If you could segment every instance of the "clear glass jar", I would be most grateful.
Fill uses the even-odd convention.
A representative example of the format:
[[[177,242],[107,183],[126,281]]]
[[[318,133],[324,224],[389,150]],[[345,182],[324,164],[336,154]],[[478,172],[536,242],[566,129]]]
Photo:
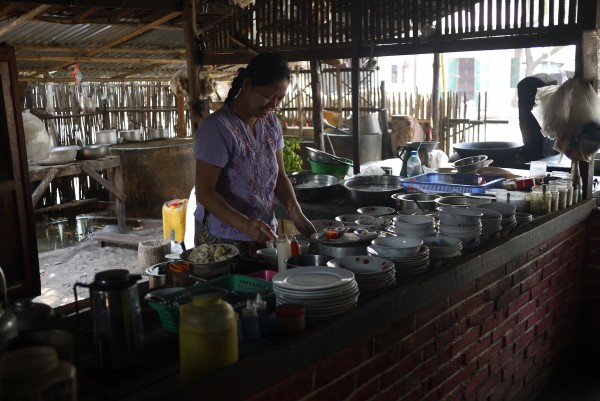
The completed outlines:
[[[531,209],[531,213],[537,215],[543,215],[549,213],[551,209],[551,197],[550,193],[545,186],[539,186],[532,189]]]
[[[557,211],[559,208],[559,191],[557,186],[555,185],[550,185],[551,206],[550,211]]]

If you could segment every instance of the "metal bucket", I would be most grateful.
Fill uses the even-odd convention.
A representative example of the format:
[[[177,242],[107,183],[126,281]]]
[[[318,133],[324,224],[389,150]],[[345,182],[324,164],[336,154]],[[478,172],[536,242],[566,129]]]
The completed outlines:
[[[370,161],[377,161],[381,160],[382,142],[382,135],[380,132],[373,134],[359,135],[359,156],[361,164]],[[336,156],[347,158],[353,160],[353,136],[349,134],[348,135],[329,133],[324,133],[327,137],[325,140],[326,147],[331,148],[332,145]]]

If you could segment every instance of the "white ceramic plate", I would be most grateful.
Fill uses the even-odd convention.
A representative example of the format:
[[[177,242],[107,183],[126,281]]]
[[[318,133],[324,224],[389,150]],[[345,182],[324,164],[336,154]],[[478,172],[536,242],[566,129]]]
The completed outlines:
[[[394,268],[394,263],[388,259],[364,255],[366,256],[361,255],[357,256],[347,256],[330,260],[326,263],[331,267],[344,268],[353,272],[356,274],[379,274]]]
[[[299,290],[303,291],[320,290],[342,286],[354,281],[354,274],[350,271],[345,269],[317,267],[299,267],[276,274],[272,279],[273,285],[285,289]]]

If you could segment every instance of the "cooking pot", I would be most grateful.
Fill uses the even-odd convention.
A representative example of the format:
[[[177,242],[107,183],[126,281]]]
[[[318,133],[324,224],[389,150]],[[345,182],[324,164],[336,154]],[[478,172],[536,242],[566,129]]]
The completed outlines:
[[[436,206],[435,200],[440,197],[439,195],[420,193],[412,193],[404,194],[398,193],[391,196],[396,201],[396,205],[399,210],[435,210]]]
[[[106,144],[110,145],[115,144],[118,142],[117,137],[116,130],[103,130],[101,131],[96,131],[95,136],[96,134],[96,141],[94,141],[98,144]]]
[[[137,141],[141,141],[142,139],[142,135],[141,130],[137,129],[138,130],[125,130],[119,131],[119,137],[123,139],[123,141],[128,142]]]
[[[359,242],[343,244],[338,244],[318,242],[318,254],[323,255],[330,256],[334,258],[338,258],[346,256],[351,256],[366,255],[367,247],[371,241],[365,242]]]
[[[77,151],[77,159],[84,159],[88,160],[93,159],[97,159],[103,157],[105,157],[108,151],[108,145],[104,144],[95,144],[91,145],[87,145],[79,147]]]
[[[391,197],[392,194],[405,191],[400,177],[391,175],[372,175],[370,176],[356,176],[342,181],[340,185],[345,188],[348,193],[351,200],[356,204],[361,206],[366,205],[391,206],[396,206]]]
[[[460,158],[464,158],[473,156],[484,155],[488,156],[489,159],[498,160],[502,160],[513,159],[523,147],[522,143],[515,142],[495,141],[489,142],[468,142],[458,143],[453,145],[454,151],[457,152]]]
[[[164,139],[169,138],[169,129],[167,128],[149,128],[148,130],[147,128],[147,133],[148,139],[152,140],[155,139]]]
[[[19,332],[24,332],[34,328],[39,325],[55,317],[55,310],[49,306],[43,303],[34,302],[29,298],[19,298],[14,303],[12,310],[17,319],[17,324]]]

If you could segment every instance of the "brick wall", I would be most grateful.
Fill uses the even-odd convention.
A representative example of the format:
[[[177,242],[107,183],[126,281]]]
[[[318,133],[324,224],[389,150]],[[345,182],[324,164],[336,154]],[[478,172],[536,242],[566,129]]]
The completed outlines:
[[[588,226],[586,260],[586,267],[584,271],[585,284],[583,310],[582,313],[582,346],[590,356],[597,358],[600,354],[600,252],[600,210],[596,209],[592,213],[588,221]]]
[[[564,231],[464,286],[383,331],[263,391],[251,398],[256,401],[281,400],[410,400],[532,400],[546,384],[557,364],[574,342],[577,331],[584,281],[582,271],[586,241],[586,223],[582,222]],[[587,291],[600,289],[600,263],[585,287]],[[600,295],[595,310],[600,333]],[[600,234],[600,217],[593,228]]]

